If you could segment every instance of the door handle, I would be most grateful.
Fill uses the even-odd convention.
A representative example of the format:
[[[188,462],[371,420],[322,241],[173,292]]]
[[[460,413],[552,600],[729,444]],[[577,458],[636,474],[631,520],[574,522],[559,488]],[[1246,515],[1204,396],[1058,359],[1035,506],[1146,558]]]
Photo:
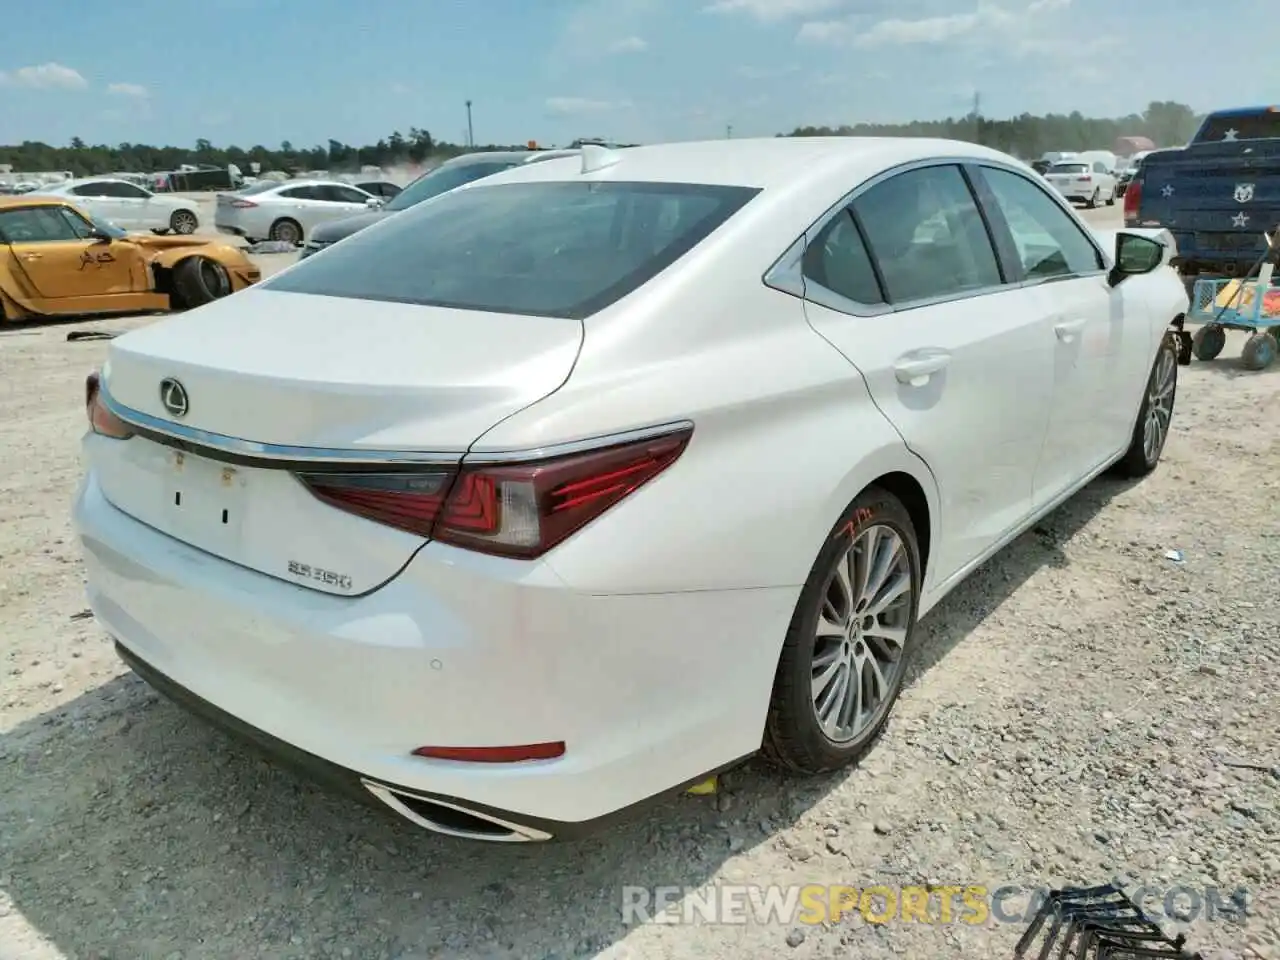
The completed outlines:
[[[1087,318],[1079,318],[1077,319],[1061,321],[1055,324],[1054,331],[1059,340],[1066,342],[1071,342],[1077,334],[1081,332],[1087,323]]]
[[[22,255],[22,259],[26,261],[32,261],[41,259],[43,255],[38,253],[27,253]]]
[[[932,375],[943,370],[950,364],[951,355],[942,351],[923,355],[910,356],[899,359],[894,366],[895,376],[900,383],[915,386],[923,386]]]

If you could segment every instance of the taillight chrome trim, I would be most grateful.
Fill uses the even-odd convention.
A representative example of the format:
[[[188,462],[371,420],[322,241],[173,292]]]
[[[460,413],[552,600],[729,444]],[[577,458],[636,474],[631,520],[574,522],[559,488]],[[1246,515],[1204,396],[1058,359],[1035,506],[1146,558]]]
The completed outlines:
[[[462,466],[469,467],[537,461],[593,451],[663,437],[667,435],[693,429],[695,424],[690,420],[679,420],[574,440],[539,447],[490,451],[484,450],[467,453]]]

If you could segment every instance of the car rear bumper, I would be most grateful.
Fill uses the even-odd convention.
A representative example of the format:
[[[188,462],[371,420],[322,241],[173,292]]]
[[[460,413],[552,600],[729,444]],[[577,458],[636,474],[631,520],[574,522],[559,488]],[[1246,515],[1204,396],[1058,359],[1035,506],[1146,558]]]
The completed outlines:
[[[138,673],[174,698],[343,792],[369,799],[370,792],[392,792],[435,807],[415,820],[419,825],[481,839],[542,839],[574,836],[607,822],[616,814],[749,755],[759,747],[777,655],[797,592],[790,588],[603,597],[572,592],[544,565],[495,560],[430,543],[387,586],[360,597],[336,597],[293,585],[215,558],[137,522],[107,502],[90,471],[77,495],[74,518],[86,561],[90,607]],[[485,747],[561,741],[567,746],[560,759],[507,764],[428,760],[410,755],[418,746]],[[514,836],[487,836],[478,828],[442,829],[441,805],[511,827]]]

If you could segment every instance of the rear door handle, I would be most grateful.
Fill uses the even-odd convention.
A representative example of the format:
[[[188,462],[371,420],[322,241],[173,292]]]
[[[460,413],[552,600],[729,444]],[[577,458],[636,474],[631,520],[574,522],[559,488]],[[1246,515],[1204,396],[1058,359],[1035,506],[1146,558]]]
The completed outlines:
[[[1065,342],[1072,342],[1075,338],[1083,329],[1087,323],[1087,318],[1080,318],[1078,319],[1066,320],[1056,323],[1054,327],[1054,331],[1059,340]]]
[[[36,253],[28,253],[23,255],[23,260],[30,261],[38,260],[42,258],[42,254]]]
[[[901,383],[913,386],[924,386],[932,375],[945,369],[951,361],[951,355],[945,352],[939,351],[924,354],[909,355],[898,360],[894,366],[896,379]]]

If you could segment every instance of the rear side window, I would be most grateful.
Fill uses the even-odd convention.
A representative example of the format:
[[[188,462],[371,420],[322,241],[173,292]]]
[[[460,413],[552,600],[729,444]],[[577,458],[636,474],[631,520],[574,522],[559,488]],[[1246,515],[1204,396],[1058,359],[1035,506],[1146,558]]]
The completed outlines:
[[[493,312],[579,319],[591,315],[638,288],[693,248],[759,192],[755,188],[713,185],[619,182],[605,183],[539,182],[476,186],[450,192],[342,241],[320,258],[308,259],[264,285],[273,290],[335,297],[407,303]]]
[[[884,302],[869,254],[849,211],[845,210],[833,219],[806,249],[803,264],[803,272],[806,282],[812,282],[856,303],[871,305],[880,304]]]
[[[311,200],[322,199],[318,188],[314,186],[301,186],[282,190],[277,195],[283,198],[294,199],[302,199]]]

